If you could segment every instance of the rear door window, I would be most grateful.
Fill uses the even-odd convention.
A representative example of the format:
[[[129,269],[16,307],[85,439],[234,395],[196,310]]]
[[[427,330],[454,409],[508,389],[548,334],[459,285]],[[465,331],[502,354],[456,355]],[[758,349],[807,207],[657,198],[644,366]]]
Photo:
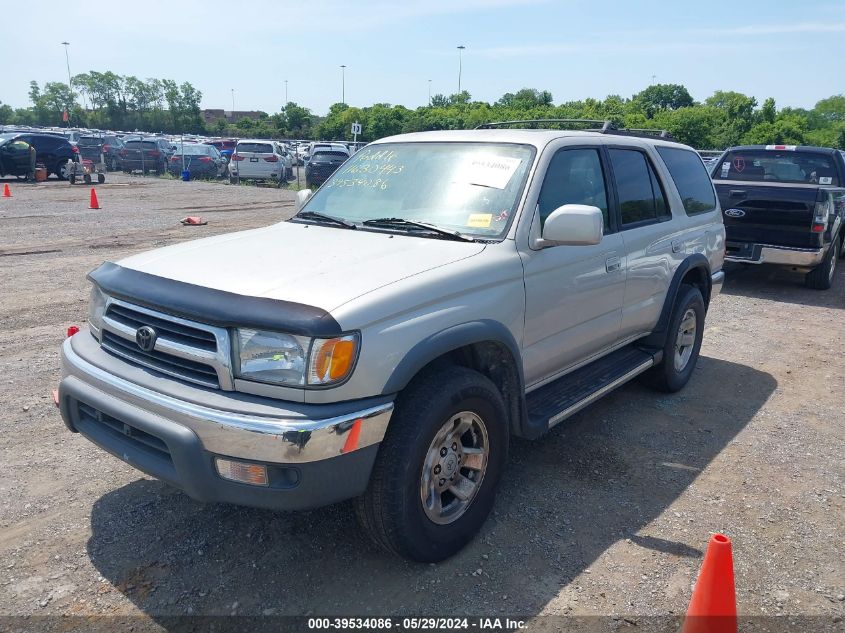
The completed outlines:
[[[699,156],[691,151],[658,145],[657,150],[667,167],[681,197],[686,213],[690,215],[709,212],[716,208],[716,198],[712,182]]]
[[[639,150],[613,149],[608,150],[613,171],[619,202],[622,228],[627,228],[657,221],[669,217],[668,206],[659,181],[646,155]]]

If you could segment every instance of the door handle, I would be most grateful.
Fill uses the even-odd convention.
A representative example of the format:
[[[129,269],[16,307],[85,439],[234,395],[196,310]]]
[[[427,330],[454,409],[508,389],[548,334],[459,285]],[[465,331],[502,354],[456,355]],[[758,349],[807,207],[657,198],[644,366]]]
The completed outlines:
[[[684,243],[679,241],[672,241],[671,245],[672,251],[673,253],[677,253],[681,252],[684,246]]]
[[[621,269],[621,261],[619,257],[613,257],[606,259],[606,271],[609,273],[614,272]]]
[[[731,197],[745,197],[746,195],[746,191],[744,190],[730,190],[729,195]]]

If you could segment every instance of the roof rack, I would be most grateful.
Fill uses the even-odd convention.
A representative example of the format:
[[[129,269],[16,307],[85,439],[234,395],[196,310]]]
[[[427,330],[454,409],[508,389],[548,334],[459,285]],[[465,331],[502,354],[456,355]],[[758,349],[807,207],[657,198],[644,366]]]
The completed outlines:
[[[582,131],[590,131],[608,134],[649,138],[660,138],[668,140],[675,140],[668,130],[637,128],[619,128],[616,124],[609,120],[573,119],[534,119],[532,120],[518,120],[498,122],[492,122],[479,125],[474,129],[490,129],[514,126],[518,125],[535,127],[542,124],[569,124],[590,125],[594,127],[583,128]]]
[[[531,120],[517,120],[498,122],[492,122],[479,125],[475,129],[491,129],[495,128],[529,124],[533,125],[542,124],[592,124],[596,126],[595,130],[603,132],[615,126],[612,121],[606,120],[576,119],[533,119]]]

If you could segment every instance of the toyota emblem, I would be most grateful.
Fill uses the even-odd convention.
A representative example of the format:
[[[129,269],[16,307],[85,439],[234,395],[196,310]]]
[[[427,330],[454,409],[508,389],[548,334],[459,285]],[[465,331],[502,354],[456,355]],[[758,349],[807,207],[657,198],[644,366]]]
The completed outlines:
[[[150,352],[154,349],[157,337],[157,332],[152,327],[146,326],[142,326],[136,331],[135,340],[140,349],[146,352]]]

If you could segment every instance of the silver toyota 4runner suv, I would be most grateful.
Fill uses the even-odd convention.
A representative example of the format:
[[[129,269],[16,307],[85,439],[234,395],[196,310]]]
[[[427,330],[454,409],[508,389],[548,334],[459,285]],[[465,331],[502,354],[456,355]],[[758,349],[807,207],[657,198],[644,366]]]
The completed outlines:
[[[534,438],[640,373],[659,389],[676,392],[688,382],[699,355],[707,306],[722,288],[725,235],[718,201],[702,160],[692,149],[660,136],[617,129],[607,122],[593,130],[514,129],[512,124],[492,124],[476,130],[417,133],[385,138],[354,154],[317,192],[299,191],[295,217],[272,226],[170,246],[103,265],[92,272],[89,326],[63,344],[59,406],[66,426],[138,469],[179,488],[196,500],[298,510],[354,498],[361,524],[380,546],[416,561],[438,561],[456,552],[478,531],[490,511],[507,456],[510,435]]]

